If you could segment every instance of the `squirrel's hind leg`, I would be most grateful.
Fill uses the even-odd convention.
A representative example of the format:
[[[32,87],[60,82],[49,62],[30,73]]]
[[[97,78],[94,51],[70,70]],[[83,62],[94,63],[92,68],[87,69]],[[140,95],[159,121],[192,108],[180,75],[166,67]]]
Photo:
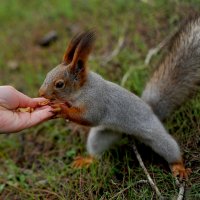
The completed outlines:
[[[85,157],[80,156],[76,157],[72,164],[72,167],[75,168],[81,168],[88,167],[95,162],[96,158],[98,158],[102,155],[104,151],[108,150],[110,146],[111,146],[118,141],[119,141],[122,135],[121,133],[117,132],[115,132],[102,126],[98,126],[98,127],[91,128],[91,129],[88,136],[87,143],[87,150],[89,154],[89,156]]]
[[[88,136],[87,143],[87,150],[90,155],[95,157],[99,157],[104,152],[110,148],[110,147],[121,139],[122,135],[122,134],[116,131],[114,131],[102,126],[98,126],[98,127],[91,128],[91,129]]]

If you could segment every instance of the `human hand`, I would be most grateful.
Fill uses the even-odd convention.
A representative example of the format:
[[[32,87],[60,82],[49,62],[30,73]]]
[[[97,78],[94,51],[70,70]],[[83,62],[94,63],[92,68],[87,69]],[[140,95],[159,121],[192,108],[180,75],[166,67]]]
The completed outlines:
[[[42,122],[52,117],[53,116],[52,109],[50,106],[40,106],[39,108],[39,103],[43,102],[46,100],[43,98],[31,98],[18,91],[14,88],[10,86],[0,86],[0,133],[6,133],[17,132],[27,128],[29,128]],[[34,108],[34,111],[30,113],[28,112],[17,112],[16,109],[20,107],[29,107]]]

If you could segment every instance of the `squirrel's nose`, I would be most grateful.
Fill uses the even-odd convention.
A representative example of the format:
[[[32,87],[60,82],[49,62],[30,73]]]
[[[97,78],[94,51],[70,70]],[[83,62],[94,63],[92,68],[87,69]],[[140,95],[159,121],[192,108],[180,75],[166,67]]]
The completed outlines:
[[[40,88],[38,94],[40,97],[44,97],[45,95],[45,91]]]

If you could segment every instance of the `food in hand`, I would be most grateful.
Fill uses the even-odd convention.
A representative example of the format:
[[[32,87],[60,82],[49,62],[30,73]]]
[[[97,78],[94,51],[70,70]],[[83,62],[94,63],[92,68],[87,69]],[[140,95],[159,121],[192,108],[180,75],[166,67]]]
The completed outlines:
[[[27,107],[23,108],[17,108],[16,111],[19,112],[23,113],[27,112],[32,113],[34,110],[35,109],[30,107]]]
[[[44,100],[46,101],[39,102],[38,105],[40,106],[44,106],[49,104],[51,102],[48,100]]]

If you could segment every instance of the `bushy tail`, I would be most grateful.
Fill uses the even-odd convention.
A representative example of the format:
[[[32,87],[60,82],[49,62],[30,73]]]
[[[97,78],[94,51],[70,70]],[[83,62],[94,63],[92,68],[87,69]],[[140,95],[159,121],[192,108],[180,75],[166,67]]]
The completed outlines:
[[[180,29],[171,40],[170,45],[169,52],[155,71],[143,92],[142,99],[149,104],[160,119],[163,120],[182,104],[197,91],[200,85],[200,16],[196,16],[188,20]]]

